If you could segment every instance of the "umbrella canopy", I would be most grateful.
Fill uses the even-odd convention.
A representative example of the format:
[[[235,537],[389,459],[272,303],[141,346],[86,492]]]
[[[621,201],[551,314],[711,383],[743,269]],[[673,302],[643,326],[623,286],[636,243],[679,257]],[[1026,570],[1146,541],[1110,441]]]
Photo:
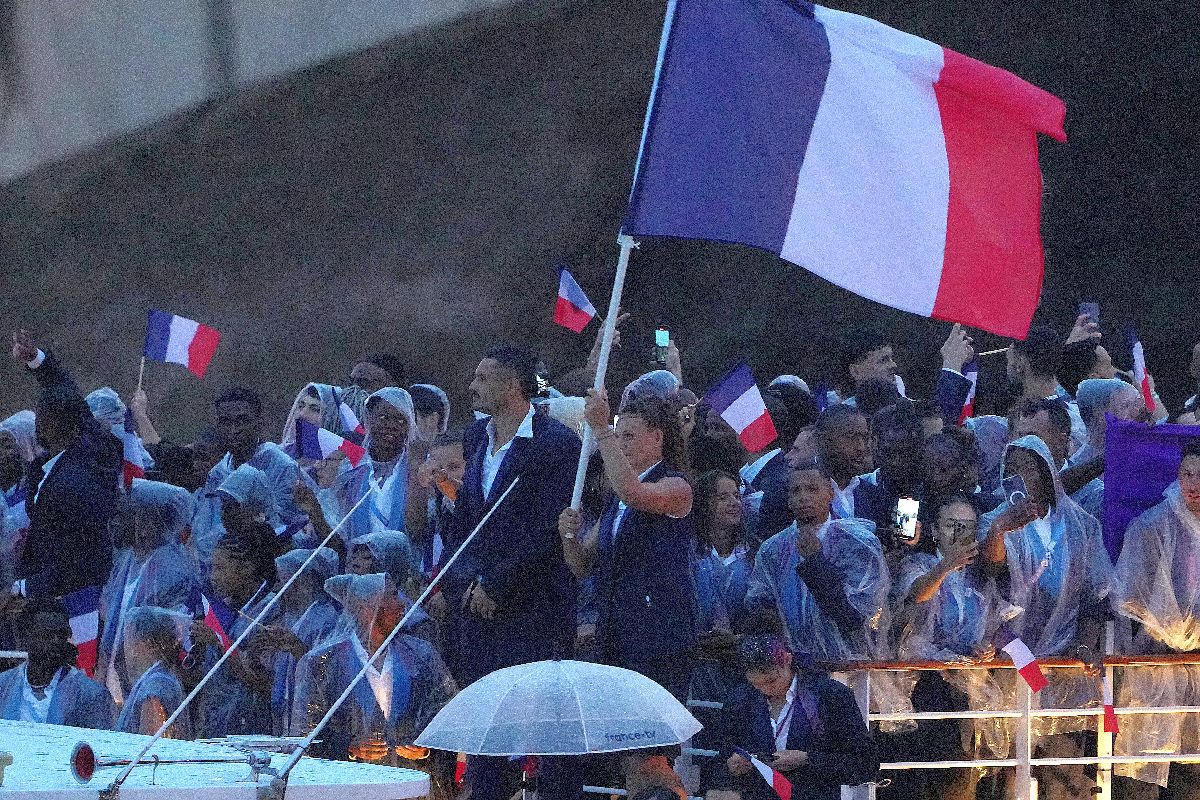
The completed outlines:
[[[537,662],[497,670],[465,688],[439,712],[415,741],[420,746],[475,755],[562,755],[611,752],[679,744],[699,732],[703,726],[667,690],[636,672],[606,665],[566,660]]]

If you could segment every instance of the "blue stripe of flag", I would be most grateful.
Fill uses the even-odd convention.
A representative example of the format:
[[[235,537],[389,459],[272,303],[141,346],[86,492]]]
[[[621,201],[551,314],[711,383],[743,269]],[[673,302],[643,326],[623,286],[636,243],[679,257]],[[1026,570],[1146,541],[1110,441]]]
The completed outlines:
[[[174,315],[161,311],[151,309],[149,313],[144,354],[149,360],[164,361],[167,354],[171,325]]]
[[[304,420],[297,420],[296,426],[297,440],[297,447],[301,457],[320,460],[324,458],[319,438],[319,429],[314,425]]]
[[[625,230],[630,234],[666,235],[751,244],[778,254],[782,248],[793,206],[798,178],[830,68],[830,47],[824,27],[814,18],[811,4],[797,0],[689,0],[672,4],[671,26],[649,116]]]
[[[68,614],[72,618],[97,611],[99,606],[100,588],[92,586],[78,590],[63,597],[63,602]]]
[[[709,390],[704,399],[712,409],[719,413],[723,412],[728,408],[739,398],[756,385],[752,372],[746,364],[739,364],[728,373],[715,385]]]

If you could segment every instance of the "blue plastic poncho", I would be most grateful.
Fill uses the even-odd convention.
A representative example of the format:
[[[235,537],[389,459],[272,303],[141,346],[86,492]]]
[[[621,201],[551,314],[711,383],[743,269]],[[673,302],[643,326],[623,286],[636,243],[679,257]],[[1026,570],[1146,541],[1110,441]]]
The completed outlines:
[[[153,698],[162,705],[165,720],[182,704],[185,694],[179,680],[162,661],[157,661],[137,675],[114,729],[123,732],[151,735],[157,732],[157,724],[143,729],[141,716],[144,705]],[[127,664],[132,661],[131,651],[138,643],[168,641],[172,639],[182,642],[191,620],[188,615],[167,609],[150,606],[144,606],[129,610],[124,625],[124,634]],[[166,732],[167,738],[192,739],[190,716],[185,713],[180,716]]]
[[[40,721],[53,724],[102,730],[112,729],[114,714],[112,699],[102,685],[87,677],[84,672],[72,666],[64,667],[57,678],[44,721],[31,718],[27,704],[30,690],[25,663],[0,673],[0,719],[11,720]]]

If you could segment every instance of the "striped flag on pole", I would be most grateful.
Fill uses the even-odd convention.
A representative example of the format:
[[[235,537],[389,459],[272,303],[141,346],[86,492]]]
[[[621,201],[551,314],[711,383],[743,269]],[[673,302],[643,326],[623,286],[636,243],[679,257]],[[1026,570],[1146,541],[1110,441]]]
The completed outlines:
[[[970,383],[968,393],[964,401],[962,410],[959,419],[959,425],[965,424],[966,420],[974,416],[974,405],[976,394],[979,372],[979,365],[977,359],[973,359],[963,366],[963,375]]]
[[[704,400],[714,410],[732,427],[747,450],[752,453],[761,451],[777,438],[777,431],[766,407],[760,391],[748,366],[740,364],[728,373],[712,388],[706,393]]]
[[[554,312],[554,322],[579,334],[596,315],[597,311],[569,270],[564,267],[559,267],[560,282]]]
[[[99,587],[88,587],[64,596],[63,601],[68,613],[71,632],[71,640],[77,649],[76,666],[90,677],[94,674],[97,665],[98,655],[99,617],[98,613],[100,594]]]
[[[363,447],[326,429],[318,427],[304,420],[297,420],[297,446],[300,457],[318,460],[327,459],[337,452],[343,452],[352,466],[357,466],[367,452]]]
[[[767,784],[781,800],[791,800],[793,787],[791,782],[782,774],[755,756],[741,749],[735,749],[737,753],[748,759],[754,768]]]
[[[216,329],[186,318],[158,310],[151,310],[149,314],[144,354],[147,359],[178,364],[185,367],[199,378],[203,378],[219,344],[220,334]]]
[[[1119,732],[1119,726],[1114,704],[1114,697],[1112,683],[1109,677],[1106,674],[1102,679],[1102,697],[1104,710],[1103,729],[1104,733],[1110,733],[1114,734]]]
[[[1019,673],[1035,694],[1048,686],[1048,682],[1036,658],[1024,642],[1018,637],[1014,637],[1010,642],[1001,648],[1011,658]]]
[[[1127,334],[1132,354],[1134,381],[1142,393],[1147,409],[1153,411],[1155,407],[1153,393],[1150,383],[1150,377],[1147,369],[1144,348],[1133,329],[1128,329]]]

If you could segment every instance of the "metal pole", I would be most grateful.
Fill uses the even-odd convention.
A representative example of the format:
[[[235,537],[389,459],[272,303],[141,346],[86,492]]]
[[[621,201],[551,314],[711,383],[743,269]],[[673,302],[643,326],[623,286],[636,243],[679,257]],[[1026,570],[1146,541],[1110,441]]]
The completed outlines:
[[[627,268],[631,251],[638,246],[631,236],[622,234],[618,236],[620,251],[607,316],[605,320],[595,378],[593,388],[598,390],[603,388],[617,323]],[[594,439],[590,426],[585,424],[580,459],[577,466],[576,478],[571,501],[571,508],[578,510],[581,506],[588,461]]]
[[[868,721],[870,717],[871,675],[870,670],[858,670],[850,673],[849,684],[864,721]],[[855,787],[842,787],[842,797],[848,797],[854,800],[875,800],[875,783],[869,783]]]
[[[1112,765],[1101,762],[1097,769],[1097,784],[1099,800],[1112,800]],[[1106,757],[1113,755],[1114,735],[1104,731],[1105,725],[1097,719],[1097,756]],[[1115,641],[1113,621],[1108,621],[1105,626],[1105,642],[1104,653],[1106,658],[1113,654]],[[1114,668],[1106,664],[1104,668],[1104,674],[1109,686],[1114,686]]]
[[[217,671],[232,655],[253,630],[257,627],[293,583],[317,556],[321,548],[328,544],[346,522],[375,491],[375,487],[368,481],[369,489],[329,533],[297,571],[280,588],[241,634],[222,655],[162,725],[151,739],[114,780],[101,794],[102,798],[115,798],[121,786],[133,770],[159,741],[174,722],[178,719]]]
[[[1015,734],[1015,754],[1017,761],[1015,786],[1017,800],[1033,800],[1031,783],[1032,737],[1032,716],[1033,694],[1028,684],[1018,680],[1019,708],[1021,715]]]
[[[399,622],[374,652],[319,722],[292,753],[279,772],[279,777],[274,781],[277,785],[285,783],[291,771],[299,761],[308,747],[313,743],[321,731],[365,676],[369,667],[403,629],[410,617],[423,603],[447,573],[453,564],[465,550],[520,481],[519,474],[499,497],[468,536],[445,564],[441,566],[437,574],[414,603],[410,607]]]

